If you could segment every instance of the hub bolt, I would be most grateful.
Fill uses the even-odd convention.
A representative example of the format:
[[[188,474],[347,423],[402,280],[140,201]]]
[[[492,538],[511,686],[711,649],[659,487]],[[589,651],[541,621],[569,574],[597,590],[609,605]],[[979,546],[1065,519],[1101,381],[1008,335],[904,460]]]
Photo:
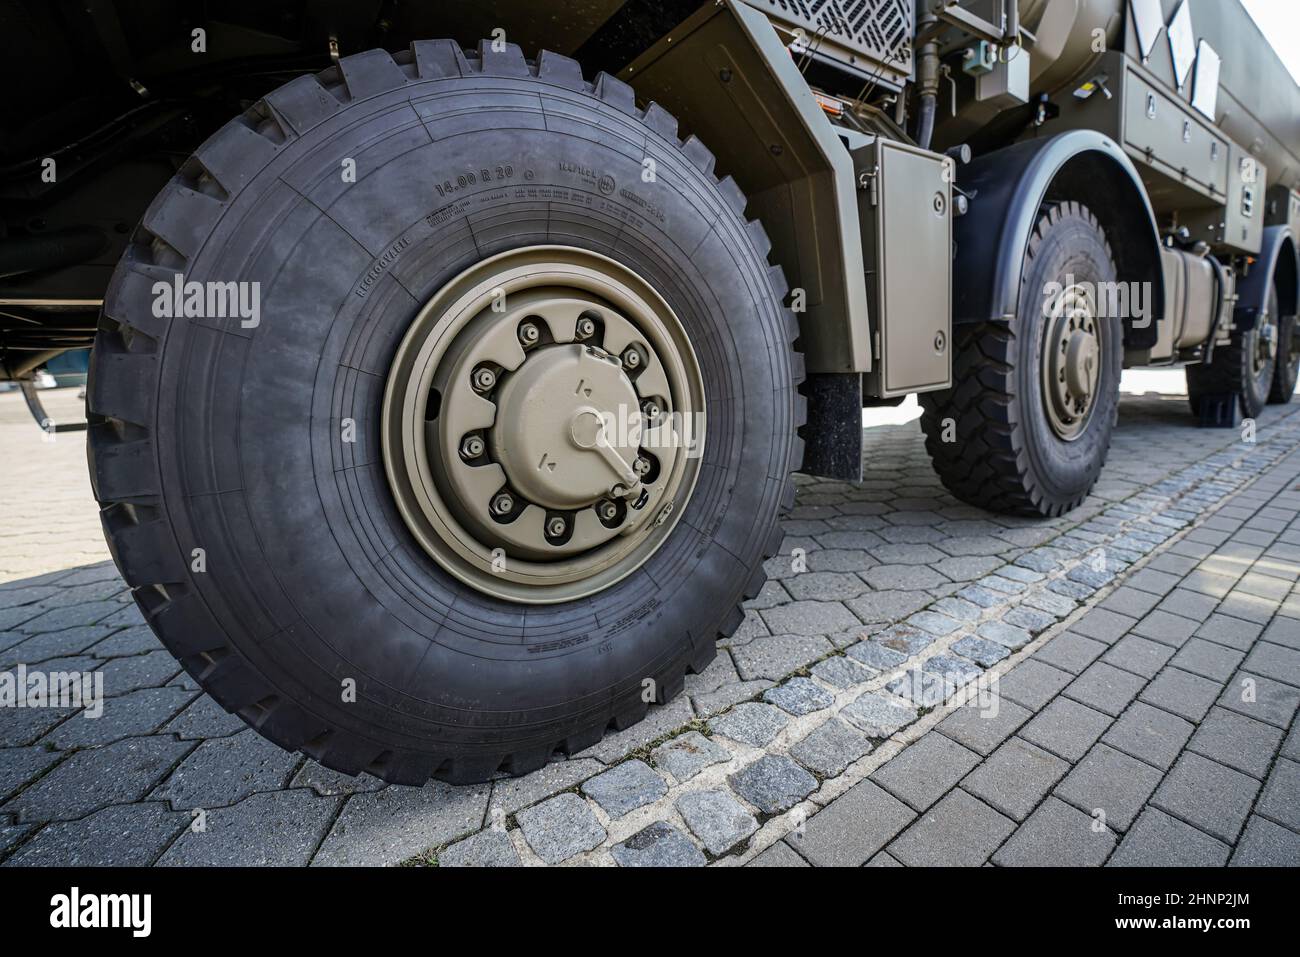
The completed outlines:
[[[491,390],[496,384],[496,375],[490,368],[484,367],[477,370],[473,375],[473,385],[475,389],[481,393],[485,393]]]
[[[628,347],[621,356],[623,364],[630,369],[635,369],[640,367],[642,359],[640,354],[635,347]]]
[[[644,456],[638,456],[634,463],[633,467],[634,471],[639,477],[643,477],[648,474],[651,469],[651,463],[649,459]]]
[[[652,422],[657,421],[661,414],[661,410],[657,403],[653,400],[647,400],[642,403],[641,410],[644,417]]]
[[[518,336],[521,342],[525,345],[532,345],[537,343],[540,338],[540,331],[534,323],[528,322],[521,325],[518,330]]]
[[[494,513],[498,515],[507,515],[513,510],[514,506],[513,497],[508,493],[502,492],[495,496],[491,503],[491,508]]]
[[[596,508],[597,514],[602,521],[609,522],[614,521],[617,516],[617,507],[615,503],[611,501],[606,500],[599,503]]]
[[[567,522],[562,518],[557,516],[549,519],[546,524],[547,535],[552,538],[558,538],[562,537],[567,529]]]
[[[461,447],[461,453],[464,458],[469,459],[477,458],[483,454],[485,447],[484,441],[479,436],[467,436],[463,441]]]
[[[596,330],[595,322],[591,318],[583,317],[578,320],[576,327],[576,333],[579,338],[586,339],[594,335]]]

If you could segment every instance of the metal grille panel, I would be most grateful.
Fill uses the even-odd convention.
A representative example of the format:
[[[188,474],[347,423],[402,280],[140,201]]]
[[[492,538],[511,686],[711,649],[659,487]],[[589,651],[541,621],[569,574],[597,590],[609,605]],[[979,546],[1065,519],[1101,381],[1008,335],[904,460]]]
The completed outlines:
[[[884,85],[895,85],[911,78],[913,67],[911,37],[914,20],[914,0],[749,0],[753,5],[765,9],[771,19],[790,29],[802,29],[809,52],[816,58],[864,76],[879,75]]]

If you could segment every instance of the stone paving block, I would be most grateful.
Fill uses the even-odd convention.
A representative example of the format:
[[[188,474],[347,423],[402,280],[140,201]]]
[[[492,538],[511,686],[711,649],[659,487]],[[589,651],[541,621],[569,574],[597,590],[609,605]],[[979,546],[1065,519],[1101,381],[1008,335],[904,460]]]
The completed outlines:
[[[1198,626],[1198,622],[1158,608],[1143,618],[1131,629],[1132,633],[1178,648],[1189,639]]]
[[[675,805],[689,829],[700,841],[708,852],[716,857],[728,853],[747,840],[759,827],[757,820],[725,789],[687,792],[676,800]]]
[[[907,623],[899,623],[888,628],[873,636],[873,642],[881,644],[885,647],[911,656],[919,653],[937,640],[935,636]]]
[[[872,738],[886,738],[917,719],[918,713],[915,708],[897,699],[875,692],[867,692],[857,698],[842,709],[839,715]]]
[[[1075,675],[1082,673],[1088,666],[1107,650],[1106,644],[1095,639],[1069,632],[1065,632],[1053,638],[1033,655],[1034,659]]]
[[[1074,679],[1072,674],[1032,658],[1021,662],[1001,677],[998,688],[1000,696],[1024,706],[1036,712],[1062,690]]]
[[[36,778],[66,756],[38,745],[19,748],[0,749],[0,801],[8,797],[30,781]]]
[[[1122,638],[1101,657],[1100,661],[1147,679],[1154,677],[1168,662],[1175,652],[1171,647],[1137,635],[1130,634]]]
[[[975,636],[967,636],[960,639],[952,645],[951,650],[956,654],[970,659],[980,665],[987,668],[1009,656],[1010,652],[1006,647],[996,642]]]
[[[1003,622],[1012,626],[1022,628],[1036,635],[1055,625],[1057,616],[1051,613],[1027,607],[1023,604],[1006,612],[1002,617]]]
[[[1280,752],[1281,755],[1295,761],[1300,761],[1300,721],[1292,725],[1291,731],[1284,742]]]
[[[309,790],[296,789],[255,795],[231,807],[215,808],[205,812],[203,832],[186,829],[158,860],[158,866],[223,866],[234,867],[257,866],[302,866],[307,864],[336,810],[340,799],[319,797]]]
[[[101,640],[112,633],[113,629],[101,626],[86,626],[30,636],[24,636],[24,640],[10,646],[0,656],[0,669],[7,670],[20,663],[31,665],[47,662],[52,659],[70,657],[86,653]],[[88,667],[95,668],[99,662],[91,662]]]
[[[0,858],[17,845],[40,825],[28,824],[17,825],[5,823],[0,823]]]
[[[136,626],[116,631],[90,647],[87,652],[98,658],[109,658],[139,655],[162,648],[161,644],[149,626]]]
[[[1244,670],[1265,676],[1292,686],[1300,687],[1300,651],[1268,642],[1261,641],[1254,646],[1243,665]]]
[[[1118,717],[1136,697],[1145,684],[1146,679],[1099,661],[1090,666],[1061,693],[1067,697],[1113,717]]]
[[[586,780],[581,786],[581,791],[599,805],[612,818],[616,819],[637,808],[656,801],[667,793],[667,787],[663,779],[643,761],[633,759],[622,763],[607,771]]]
[[[491,784],[456,786],[437,781],[431,781],[422,787],[390,786],[376,792],[355,794],[345,799],[343,807],[312,861],[312,865],[357,866],[383,866],[397,864],[481,828],[485,820]],[[568,840],[578,841],[582,833],[579,820],[568,821]],[[522,827],[525,818],[544,804],[516,815]],[[580,797],[570,793],[558,797],[567,797],[587,807]],[[296,789],[285,793],[315,794],[308,789]],[[537,846],[530,837],[529,842],[536,850]]]
[[[1101,604],[1100,607],[1137,619],[1142,618],[1156,607],[1160,600],[1159,596],[1131,587],[1127,583],[1114,590]]]
[[[766,755],[727,778],[731,785],[738,794],[764,814],[778,814],[792,807],[816,789],[817,781],[806,771],[789,758],[781,755]]]
[[[774,706],[755,702],[746,702],[737,705],[725,714],[710,720],[709,725],[711,731],[753,747],[763,747],[770,743],[789,721],[789,716]]]
[[[102,711],[98,717],[90,718],[85,711],[60,724],[41,740],[42,745],[47,744],[62,750],[106,744],[122,738],[147,734],[164,723],[194,697],[194,693],[175,687],[141,689],[118,697],[104,699]]]
[[[936,730],[976,753],[987,756],[1016,731],[1031,715],[1030,711],[1004,698],[996,698],[986,706],[984,702],[973,702],[956,709],[937,726]]]
[[[684,867],[705,866],[707,862],[702,852],[684,835],[676,828],[664,821],[656,821],[619,844],[614,845],[609,853],[620,867]]]
[[[1056,796],[1093,816],[1099,810],[1104,813],[1104,824],[1113,830],[1124,831],[1131,825],[1163,777],[1161,771],[1103,743],[1098,743],[1055,789]]]
[[[163,730],[167,733],[173,733],[184,739],[196,739],[228,736],[244,730],[249,726],[237,715],[227,712],[208,695],[202,694],[193,701],[188,707],[169,722]]]
[[[6,861],[6,866],[77,867],[142,867],[151,865],[173,839],[192,824],[190,815],[170,810],[159,801],[109,806],[77,821],[56,821],[45,826],[17,852]]]
[[[942,677],[954,686],[959,687],[979,678],[983,674],[982,670],[971,662],[953,655],[939,654],[925,659],[921,664],[922,670],[930,674]]]
[[[1210,711],[1189,742],[1188,749],[1259,779],[1263,779],[1282,740],[1282,731],[1272,726],[1224,709],[1216,707]]]
[[[1230,866],[1289,867],[1300,866],[1300,834],[1253,814],[1230,860]]]
[[[1216,867],[1225,865],[1231,850],[1229,846],[1192,826],[1149,805],[1121,841],[1118,847],[1107,862],[1107,866],[1142,867]]]
[[[695,715],[690,702],[686,696],[681,696],[662,706],[651,706],[645,718],[637,724],[623,731],[605,735],[601,742],[579,753],[577,757],[582,758],[593,757],[605,763],[615,763],[632,751],[659,739],[693,720]],[[756,686],[742,696],[747,697],[761,692],[765,686]]]
[[[1136,618],[1100,607],[1093,609],[1071,623],[1070,628],[1072,632],[1110,644],[1113,643],[1129,631],[1137,622]]]
[[[354,776],[325,767],[308,758],[294,775],[288,787],[308,787],[321,796],[344,796],[352,794],[378,791],[387,786],[385,782],[365,771]]]
[[[866,735],[838,718],[831,718],[791,747],[790,754],[801,764],[823,778],[833,777],[841,773],[853,762],[871,752],[872,746]]]
[[[770,630],[775,634],[814,636],[843,631],[857,627],[860,623],[857,617],[839,602],[813,601],[796,601],[789,604],[765,610],[760,613]]]
[[[912,590],[892,590],[876,591],[848,601],[847,606],[865,622],[892,622],[902,619],[929,604],[932,599],[923,592]]]
[[[689,695],[698,717],[707,718],[720,713],[740,702],[748,700],[774,686],[775,682],[767,679],[745,682],[737,682],[725,685],[712,692]],[[652,736],[638,735],[643,740],[598,745],[583,754],[594,753],[609,762],[676,729],[680,724],[674,725],[666,718],[659,723],[660,733]],[[619,734],[633,734],[638,725]],[[687,717],[681,724],[691,720]]]
[[[1110,724],[1112,719],[1107,715],[1064,698],[1057,698],[1026,724],[1019,733],[1025,739],[1071,762],[1078,761],[1097,740]]]
[[[999,621],[990,621],[980,625],[976,632],[978,636],[998,643],[1013,651],[1019,650],[1031,641],[1033,636],[1030,632],[1022,628]]]
[[[795,677],[781,685],[764,692],[763,699],[767,702],[777,706],[791,715],[801,716],[830,707],[834,701],[834,695],[807,677]]]
[[[908,656],[904,653],[887,647],[875,640],[868,640],[854,645],[846,650],[846,655],[858,662],[876,671],[888,671],[904,663]]]
[[[1289,728],[1300,704],[1300,690],[1288,685],[1257,674],[1239,671],[1227,684],[1216,703],[1220,706],[1284,729]]]
[[[1279,602],[1234,590],[1219,604],[1218,611],[1226,615],[1262,624],[1266,624],[1279,610]]]
[[[1057,757],[1017,737],[1013,737],[1000,746],[987,760],[965,777],[961,784],[962,788],[1016,821],[1022,821],[1069,769],[1069,765]]]
[[[810,671],[812,676],[837,688],[844,689],[861,683],[872,677],[876,672],[843,655],[829,657],[815,665]]]
[[[1169,593],[1157,606],[1157,610],[1196,621],[1204,621],[1218,605],[1218,600],[1210,596],[1180,588]]]
[[[59,631],[89,626],[99,623],[121,609],[121,603],[109,600],[83,603],[70,606],[54,606],[32,618],[22,620],[16,625],[15,630],[31,634]]]
[[[1023,601],[1024,605],[1044,611],[1056,618],[1063,618],[1071,614],[1077,607],[1077,602],[1071,598],[1056,593],[1049,590],[1039,590],[1024,597]]]
[[[886,690],[900,698],[905,699],[918,708],[928,708],[937,707],[956,691],[956,686],[944,676],[934,674],[916,668],[912,668],[886,685]]]
[[[838,572],[809,570],[795,575],[783,581],[783,586],[795,600],[834,601],[841,601],[854,598],[868,591],[869,587],[855,574]]]
[[[888,853],[906,866],[978,866],[984,863],[1015,829],[1015,822],[959,788],[951,792],[887,846]]]
[[[1270,773],[1256,808],[1258,813],[1295,831],[1300,831],[1300,763],[1284,758],[1279,758]]]
[[[110,659],[97,670],[104,675],[104,692],[106,696],[116,696],[141,688],[162,686],[180,671],[181,667],[167,650],[160,650],[132,657]]]
[[[231,805],[257,792],[278,790],[283,787],[301,759],[295,754],[287,752],[250,729],[230,737],[203,741],[151,795],[152,799],[169,801],[177,811]]]
[[[572,787],[602,770],[604,766],[596,760],[588,758],[571,758],[552,762],[537,770],[518,778],[503,778],[494,782],[490,808],[506,815],[512,814],[545,798]]]
[[[1171,665],[1162,670],[1140,694],[1140,700],[1178,715],[1194,722],[1199,722],[1207,712],[1222,688],[1221,683],[1175,668]]]
[[[1136,701],[1111,727],[1102,738],[1102,742],[1161,769],[1169,769],[1193,731],[1193,725],[1181,718],[1161,709]]]
[[[923,811],[939,799],[979,763],[980,756],[942,735],[926,734],[876,770],[870,777],[874,782],[918,811]]]
[[[696,731],[690,731],[671,739],[658,747],[651,754],[652,761],[656,767],[667,772],[679,784],[692,778],[706,767],[731,760],[732,754],[724,747]]]
[[[1262,627],[1259,623],[1251,622],[1217,613],[1208,617],[1194,633],[1196,637],[1243,651],[1249,650],[1261,633]]]
[[[1156,596],[1164,596],[1180,585],[1181,576],[1153,568],[1148,566],[1129,576],[1125,582],[1125,586],[1134,589],[1147,592]]]
[[[782,841],[778,841],[751,859],[746,866],[755,867],[807,867],[811,866],[804,859],[787,844]]]
[[[1107,828],[1094,829],[1094,818],[1050,796],[1016,831],[991,859],[1000,866],[1061,866],[1080,867],[1101,865],[1115,848],[1116,835]]]
[[[745,645],[733,649],[732,655],[741,678],[745,680],[765,679],[778,680],[831,653],[835,648],[827,638],[818,636],[782,635],[756,637]]]
[[[1220,683],[1225,682],[1230,678],[1244,657],[1244,653],[1204,639],[1193,637],[1181,647],[1170,662],[1172,666],[1210,679]]]
[[[32,745],[51,730],[74,715],[78,709],[70,708],[25,708],[5,708],[0,715],[3,719],[0,723],[0,748],[11,748]]]
[[[193,747],[192,743],[176,741],[162,737],[127,738],[107,746],[76,752],[17,796],[0,807],[0,812],[17,814],[20,822],[76,819],[107,805],[128,803],[140,799]]]
[[[1278,616],[1264,630],[1262,636],[1264,641],[1294,649],[1300,649],[1300,619]]]
[[[1260,787],[1258,780],[1188,751],[1182,755],[1159,787],[1151,801],[1153,805],[1227,843],[1235,842]]]
[[[448,846],[438,853],[438,863],[440,867],[516,867],[522,865],[518,853],[506,830],[496,827],[490,827],[465,839]]]
[[[873,856],[915,818],[915,812],[868,779],[854,786],[809,819],[801,832],[786,838],[807,859],[817,866],[859,867]]]

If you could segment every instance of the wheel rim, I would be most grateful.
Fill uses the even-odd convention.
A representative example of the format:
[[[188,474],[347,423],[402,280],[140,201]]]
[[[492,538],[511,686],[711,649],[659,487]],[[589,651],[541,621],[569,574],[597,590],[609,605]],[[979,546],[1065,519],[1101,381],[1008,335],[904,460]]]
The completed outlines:
[[[448,572],[486,594],[518,602],[549,603],[583,597],[610,586],[641,566],[666,539],[696,483],[704,439],[704,392],[697,361],[681,323],[666,302],[642,278],[611,259],[574,247],[534,246],[499,254],[469,268],[440,289],[418,313],[397,351],[386,386],[381,437],[386,474],[402,517],[425,551]]]
[[[1254,347],[1251,351],[1251,372],[1253,377],[1258,378],[1263,375],[1277,356],[1278,342],[1278,328],[1277,319],[1270,309],[1270,313],[1261,318],[1256,331]]]
[[[1048,304],[1041,360],[1043,404],[1053,432],[1064,441],[1075,441],[1086,429],[1096,405],[1100,381],[1104,339],[1103,325],[1098,318],[1094,298],[1088,290],[1077,284],[1064,289],[1061,294]]]

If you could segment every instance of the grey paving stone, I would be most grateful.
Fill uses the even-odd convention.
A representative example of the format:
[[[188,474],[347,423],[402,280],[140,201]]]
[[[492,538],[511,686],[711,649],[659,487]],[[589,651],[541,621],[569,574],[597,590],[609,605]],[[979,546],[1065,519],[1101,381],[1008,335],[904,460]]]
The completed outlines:
[[[614,845],[609,853],[620,867],[687,867],[704,866],[707,862],[702,852],[684,835],[676,828],[664,821],[656,821],[619,844]]]
[[[1214,610],[1218,603],[1217,598],[1180,588],[1169,593],[1156,608],[1160,610],[1199,622],[1206,620]]]
[[[1010,652],[1006,647],[996,642],[975,636],[967,636],[960,639],[951,646],[951,650],[956,654],[968,658],[982,666],[987,668],[1009,656]]]
[[[601,806],[611,818],[618,818],[637,808],[653,802],[667,793],[667,787],[663,779],[643,761],[633,759],[622,763],[607,771],[586,780],[581,786],[581,791]]]
[[[1210,708],[1222,687],[1221,683],[1175,668],[1171,665],[1162,670],[1140,694],[1140,700],[1171,712],[1194,722],[1199,722]]]
[[[1263,640],[1294,649],[1300,649],[1300,619],[1278,616],[1264,630],[1262,636]],[[1243,627],[1254,623],[1242,622]]]
[[[865,622],[892,622],[900,620],[931,603],[931,597],[923,592],[890,589],[870,593],[846,602],[847,606]]]
[[[956,686],[944,676],[935,674],[916,668],[911,668],[902,675],[887,683],[886,690],[918,708],[928,708],[937,707],[956,691]]]
[[[48,749],[43,746],[28,746],[30,747],[0,749],[0,799],[7,798],[28,782],[36,778],[57,762],[63,759],[65,755]]]
[[[1056,622],[1056,614],[1028,607],[1023,604],[1006,612],[1002,617],[1003,622],[1009,625],[1022,628],[1036,635],[1053,626]]]
[[[159,650],[136,656],[112,659],[106,662],[97,670],[104,675],[104,694],[111,697],[141,688],[162,686],[182,669],[178,663],[167,650]]]
[[[1235,842],[1261,785],[1257,780],[1189,751],[1179,758],[1152,798],[1153,805],[1227,843]]]
[[[709,727],[715,733],[754,747],[766,747],[789,722],[789,716],[772,705],[753,702],[737,704],[731,711],[710,720]]]
[[[1300,703],[1300,690],[1260,675],[1243,672],[1237,673],[1224,689],[1217,702],[1220,706],[1284,729],[1289,727]]]
[[[1260,635],[1262,628],[1260,624],[1246,621],[1221,614],[1210,615],[1197,630],[1194,636],[1243,651],[1248,650]]]
[[[926,672],[943,678],[954,686],[959,687],[979,678],[983,673],[981,669],[971,662],[953,655],[939,654],[925,659],[921,664],[922,670]]]
[[[1256,808],[1258,813],[1295,831],[1300,831],[1300,763],[1284,758],[1279,758],[1270,773]]]
[[[1103,826],[1098,826],[1092,817],[1053,797],[1048,797],[993,856],[992,860],[1002,866],[1061,866],[1080,867],[1101,865],[1112,851],[1117,841],[1114,833]]]
[[[935,588],[948,583],[948,579],[939,573],[924,565],[893,564],[891,565],[880,565],[859,573],[868,584],[877,591],[900,590],[909,590],[916,591]]]
[[[1217,867],[1226,864],[1231,847],[1192,826],[1148,805],[1122,840],[1119,846],[1107,862],[1107,866],[1144,867]]]
[[[751,859],[746,866],[755,867],[807,867],[811,866],[803,858],[788,845],[782,841],[778,841]]]
[[[1263,779],[1284,736],[1280,729],[1225,709],[1215,707],[1211,710],[1198,728],[1188,745],[1190,750],[1259,779]]]
[[[92,718],[84,711],[59,725],[43,738],[41,742],[63,750],[105,744],[123,738],[147,734],[164,723],[193,697],[195,693],[174,687],[141,689],[118,697],[104,699],[100,716]]]
[[[830,707],[834,702],[834,695],[810,679],[800,676],[791,679],[783,684],[764,692],[763,699],[792,715],[801,716]]]
[[[926,734],[876,770],[870,779],[918,811],[923,811],[940,798],[979,763],[979,755],[963,747],[945,736],[937,734]]]
[[[869,590],[868,586],[855,574],[841,572],[808,570],[783,580],[783,586],[795,600],[819,600],[838,601],[854,598]]]
[[[872,745],[865,734],[837,718],[832,717],[791,747],[790,753],[802,765],[824,778],[833,777],[843,772],[847,766],[870,752]]]
[[[996,697],[987,703],[972,702],[955,710],[937,726],[937,730],[969,749],[986,756],[992,752],[1018,729],[1032,715],[1028,710],[1008,700]]]
[[[202,742],[152,795],[152,799],[170,801],[176,811],[232,805],[257,792],[278,790],[284,786],[300,759],[297,755],[287,752],[249,729],[237,735]]]
[[[500,808],[504,814],[512,814],[543,799],[573,786],[603,770],[604,766],[594,759],[583,759],[571,758],[566,760],[553,761],[544,767],[518,778],[504,778],[494,782],[491,803],[491,808]]]
[[[818,866],[860,866],[872,857],[915,818],[915,812],[867,779],[854,786],[809,819],[802,830],[786,839],[807,859]]]
[[[1163,710],[1137,701],[1115,722],[1102,738],[1103,742],[1158,768],[1169,769],[1193,731],[1193,725],[1183,719]]]
[[[443,849],[438,855],[439,867],[516,867],[522,865],[518,853],[506,830],[494,827],[490,827]]]
[[[857,698],[842,709],[839,715],[872,738],[885,738],[916,720],[918,716],[916,708],[896,699],[877,692],[867,692]]]
[[[1125,634],[1137,623],[1137,619],[1103,608],[1094,608],[1072,623],[1069,628],[1076,633],[1109,644],[1113,643]]]
[[[1281,755],[1295,761],[1300,761],[1300,721],[1293,724],[1291,731],[1284,742],[1280,752]]]
[[[667,772],[679,784],[692,778],[706,767],[731,760],[732,754],[724,747],[696,731],[690,731],[671,739],[655,749],[650,756],[656,767]]]
[[[207,810],[204,815],[204,831],[185,830],[158,860],[158,866],[302,866],[307,864],[337,808],[340,799],[319,797],[309,790],[297,789],[255,795],[234,806]]]
[[[1291,867],[1300,866],[1300,834],[1258,816],[1252,815],[1230,861],[1230,866]]]
[[[1146,682],[1144,678],[1116,668],[1103,662],[1096,662],[1086,670],[1061,693],[1067,697],[1113,717],[1119,716],[1136,697]]]
[[[773,681],[765,679],[746,682],[736,682],[725,685],[712,692],[691,694],[690,699],[700,718],[707,718],[720,713],[740,702],[748,700],[774,685]],[[605,761],[617,760],[620,756],[673,730],[690,719],[689,717],[674,726],[671,721],[665,720],[660,723],[660,733],[649,736],[642,735],[643,740],[627,742],[621,745],[602,747],[604,742],[585,754],[596,753]],[[638,725],[621,734],[628,734],[636,730]],[[672,707],[671,702],[664,710]],[[818,673],[815,667],[813,673]]]
[[[1002,813],[1018,821],[1023,820],[1067,771],[1070,766],[1055,756],[1017,737],[1013,737],[998,748],[986,761],[972,771],[962,782],[962,788],[983,800]]]
[[[1262,675],[1295,687],[1300,687],[1300,651],[1260,640],[1248,655],[1243,666],[1244,670]]]
[[[606,734],[602,741],[578,754],[579,758],[592,757],[609,764],[617,762],[630,752],[657,740],[689,723],[695,716],[690,701],[682,695],[661,706],[650,706],[646,718],[626,730],[611,734]],[[742,697],[746,698],[761,692],[767,685],[752,686]]]
[[[1057,698],[1026,724],[1019,733],[1025,739],[1071,762],[1079,760],[1096,741],[1111,723],[1109,716],[1064,698]]]
[[[689,829],[700,841],[708,852],[716,857],[728,853],[747,840],[759,827],[757,820],[727,791],[721,789],[689,792],[679,797],[674,803]]]
[[[110,806],[77,821],[56,821],[45,826],[5,862],[6,866],[79,867],[141,867],[151,865],[175,836],[192,823],[189,815],[171,811],[159,801]]]
[[[825,637],[780,634],[755,638],[744,645],[733,649],[732,655],[741,678],[746,680],[765,679],[778,680],[831,653],[835,646]]]
[[[907,619],[908,623],[931,635],[938,637],[943,637],[957,630],[962,625],[958,620],[934,611],[923,611],[912,615]]]
[[[1132,633],[1175,647],[1180,647],[1194,632],[1199,626],[1199,622],[1158,608],[1139,621],[1132,629]]]
[[[516,817],[526,840],[535,853],[544,861],[551,864],[557,864],[579,853],[593,849],[605,840],[607,833],[587,803],[576,794],[565,792],[518,813]]]
[[[1105,663],[1148,679],[1154,677],[1168,662],[1175,652],[1172,647],[1135,635],[1127,635],[1121,639],[1106,652],[1100,660]]]
[[[245,729],[249,726],[237,715],[228,713],[208,695],[202,694],[181,713],[171,720],[164,729],[168,733],[173,733],[184,739],[194,739],[229,736]]]
[[[833,656],[818,663],[810,670],[812,676],[837,688],[844,689],[861,683],[873,677],[874,671],[845,656]]]
[[[1063,618],[1071,614],[1077,608],[1077,602],[1071,598],[1046,589],[1042,589],[1026,595],[1023,600],[1024,605],[1047,612],[1056,618]]]
[[[16,846],[40,825],[32,824],[25,824],[19,825],[4,823],[0,823],[0,857]]]
[[[1148,566],[1128,577],[1125,583],[1128,587],[1148,592],[1157,596],[1163,596],[1179,586],[1181,576],[1158,570]]]
[[[977,866],[984,863],[1015,828],[1015,823],[976,798],[959,788],[952,791],[897,838],[887,848],[888,852],[906,866]]]
[[[998,689],[1000,696],[1022,705],[1036,712],[1062,690],[1074,679],[1072,674],[1032,658],[1021,662],[1000,678]]]
[[[162,648],[161,644],[149,626],[140,625],[115,631],[89,648],[88,653],[100,658],[111,658],[137,655]]]
[[[846,654],[852,659],[877,671],[888,671],[904,663],[908,657],[905,653],[889,648],[874,640],[868,640],[854,645],[846,650]]]
[[[321,796],[343,796],[352,794],[379,791],[388,785],[379,778],[364,772],[356,775],[349,775],[322,766],[309,758],[294,775],[290,783],[289,787],[309,787]]]
[[[901,652],[908,656],[915,655],[934,643],[936,636],[907,623],[901,623],[888,627],[873,637],[873,641],[895,651]]]
[[[19,663],[33,665],[59,658],[81,655],[101,640],[112,633],[113,629],[103,626],[89,626],[44,633],[28,637],[18,643],[12,645],[0,654],[0,669],[9,669]],[[88,667],[95,668],[98,662],[92,662]]]
[[[760,612],[765,622],[774,634],[804,635],[821,635],[853,629],[861,623],[844,605],[837,602],[817,601],[796,601],[789,604],[765,610]]]
[[[76,752],[17,796],[1,807],[1,812],[16,813],[20,822],[76,819],[107,805],[123,804],[138,800],[192,748],[193,744],[160,737],[126,739],[107,746]]]
[[[765,755],[727,778],[737,793],[764,814],[778,814],[792,807],[817,788],[817,781],[806,771],[789,758],[781,755]]]
[[[1055,795],[1091,815],[1103,811],[1105,825],[1113,830],[1126,831],[1162,779],[1162,771],[1099,742],[1056,788]]]
[[[1018,650],[1030,642],[1033,636],[1025,629],[998,621],[989,621],[980,625],[976,632],[978,636],[989,639],[1002,645],[1013,651]]]
[[[49,731],[75,714],[77,709],[71,708],[24,708],[3,708],[3,721],[0,721],[0,748],[10,748],[32,745]]]
[[[1182,646],[1172,659],[1171,666],[1223,683],[1230,678],[1244,657],[1244,653],[1204,639],[1193,637]]]
[[[1066,632],[1053,638],[1033,655],[1034,659],[1075,675],[1082,673],[1088,666],[1107,650],[1106,644],[1091,638],[1070,632]]]
[[[381,866],[397,864],[457,838],[479,830],[484,824],[491,784],[456,786],[432,780],[422,787],[389,786],[377,792],[355,794],[349,797],[313,859],[312,865],[355,866]],[[521,826],[529,810],[518,814]],[[287,793],[314,793],[306,788]],[[578,795],[568,794],[574,801],[582,802]],[[579,832],[575,821],[574,836]]]
[[[1161,598],[1148,592],[1137,589],[1126,584],[1114,590],[1099,606],[1134,618],[1141,618],[1154,609],[1159,602]]]

